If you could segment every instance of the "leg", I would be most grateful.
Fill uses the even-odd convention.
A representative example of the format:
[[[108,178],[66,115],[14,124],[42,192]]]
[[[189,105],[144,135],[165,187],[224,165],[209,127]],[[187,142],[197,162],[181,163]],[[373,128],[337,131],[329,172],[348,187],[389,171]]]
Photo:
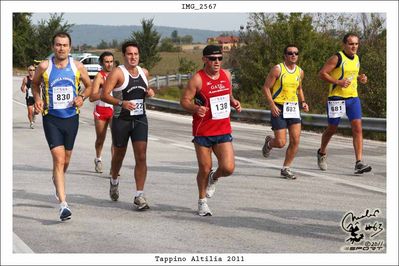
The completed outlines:
[[[273,148],[282,148],[285,146],[286,142],[286,129],[284,128],[282,129],[274,130],[274,133],[275,137],[271,139],[271,140],[269,143],[270,147]]]
[[[199,169],[197,175],[197,183],[199,194],[199,199],[204,199],[206,196],[206,190],[208,183],[208,176],[210,171],[212,167],[212,158],[211,154],[212,152],[212,148],[208,147],[202,146],[196,143],[194,143],[198,164]]]
[[[64,146],[58,146],[52,149],[51,148],[51,153],[53,160],[53,176],[54,180],[53,180],[56,190],[57,196],[59,199],[59,203],[66,201],[65,185],[65,181],[64,174],[68,166],[67,164],[66,166],[66,152]],[[69,157],[70,159],[70,154],[71,152],[70,150]]]
[[[118,178],[118,174],[120,171],[125,155],[127,148],[128,147],[114,147],[114,153],[112,157],[111,166],[112,172],[111,174],[113,179],[117,179]]]
[[[226,142],[218,144],[217,144],[213,146],[213,150],[217,158],[218,162],[218,167],[213,175],[213,179],[217,180],[219,177],[223,177],[231,175],[234,171],[235,167],[235,163],[233,146],[231,142]]]
[[[286,154],[283,166],[290,166],[293,161],[298,149],[300,138],[301,129],[301,125],[300,123],[296,123],[294,124],[293,124],[288,127],[289,135],[289,145],[286,151]]]
[[[95,143],[96,154],[96,158],[101,158],[102,151],[107,131],[108,123],[108,121],[106,120],[95,119],[96,140]]]
[[[326,149],[329,142],[334,134],[336,133],[338,125],[329,124],[324,132],[323,132],[321,141],[320,152],[322,154],[326,154]]]
[[[351,121],[352,134],[353,138],[353,144],[355,152],[356,160],[357,161],[362,160],[363,141],[362,128],[362,124],[361,119],[356,119]]]
[[[33,121],[34,109],[33,105],[29,105],[28,107],[27,105],[28,114],[28,118],[30,123],[34,122]]]
[[[134,141],[133,143],[132,141],[134,155],[135,157],[135,163],[134,174],[136,185],[136,190],[139,191],[143,191],[145,183],[147,172],[146,154],[147,148],[147,142],[145,141]]]

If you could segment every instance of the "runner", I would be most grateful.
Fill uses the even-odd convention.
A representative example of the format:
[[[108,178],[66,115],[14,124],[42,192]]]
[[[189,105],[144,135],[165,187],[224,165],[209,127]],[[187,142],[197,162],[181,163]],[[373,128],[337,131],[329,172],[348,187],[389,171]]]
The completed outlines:
[[[131,139],[135,158],[135,162],[134,175],[136,183],[136,193],[134,199],[134,204],[138,210],[145,210],[149,208],[147,200],[144,196],[144,188],[147,172],[147,164],[146,160],[148,133],[148,123],[145,108],[145,96],[154,96],[154,91],[148,87],[148,82],[149,74],[147,70],[139,66],[139,57],[140,49],[137,43],[128,41],[122,45],[122,51],[124,58],[124,64],[113,69],[107,78],[101,94],[101,100],[107,103],[114,105],[114,114],[112,124],[112,136],[114,148],[114,153],[112,159],[112,171],[110,179],[110,197],[113,201],[117,201],[119,197],[119,181],[118,174],[125,156],[129,139]]]
[[[270,107],[271,113],[271,119],[272,129],[274,133],[274,138],[271,136],[266,136],[265,142],[262,151],[264,157],[269,157],[272,148],[283,148],[286,143],[286,135],[288,127],[289,139],[289,144],[287,149],[283,166],[280,172],[281,176],[288,179],[297,179],[296,175],[292,172],[290,168],[298,149],[300,139],[301,127],[301,120],[299,108],[303,108],[306,113],[310,110],[305,100],[302,85],[302,81],[304,77],[304,71],[296,64],[298,60],[299,51],[296,45],[291,44],[284,47],[284,62],[274,66],[269,73],[266,79],[263,87],[263,91]]]
[[[196,73],[190,80],[187,87],[183,92],[180,102],[182,107],[189,112],[193,114],[193,141],[196,152],[198,164],[197,182],[199,194],[198,207],[198,214],[201,216],[212,216],[212,213],[207,203],[207,198],[211,198],[215,191],[219,178],[231,175],[235,167],[234,152],[232,142],[232,131],[230,121],[230,106],[233,106],[239,113],[241,110],[240,102],[233,98],[231,82],[231,73],[227,70],[221,68],[223,57],[220,47],[215,45],[209,45],[204,48],[202,59],[204,63],[204,68]],[[212,170],[212,151],[216,155],[218,162],[218,166],[216,170]]]
[[[53,160],[53,175],[52,179],[56,190],[56,197],[60,204],[59,216],[61,220],[66,220],[71,218],[72,213],[66,201],[65,182],[65,174],[69,165],[76,136],[78,131],[79,121],[79,109],[83,104],[84,100],[91,94],[91,83],[86,70],[81,63],[72,59],[69,55],[71,48],[71,38],[69,34],[65,32],[59,32],[52,37],[52,47],[54,54],[51,58],[40,63],[32,80],[35,111],[43,113],[43,127]],[[83,92],[78,93],[78,85],[81,80],[86,88]],[[44,91],[41,96],[40,85],[43,79],[44,85]]]
[[[353,33],[347,33],[343,39],[343,50],[330,57],[322,68],[319,73],[320,78],[329,83],[329,92],[327,106],[328,125],[326,129],[322,134],[321,145],[317,153],[317,160],[319,168],[324,171],[327,171],[327,146],[332,137],[336,132],[342,116],[346,114],[351,124],[354,150],[355,150],[355,161],[354,174],[361,174],[372,171],[372,167],[362,161],[363,147],[362,120],[362,113],[361,104],[357,89],[359,82],[363,84],[367,84],[367,76],[363,73],[359,75],[360,65],[360,60],[357,54],[359,46],[359,37]]]
[[[34,103],[35,103],[32,91],[32,87],[31,85],[32,81],[35,71],[35,67],[31,64],[28,68],[28,75],[24,77],[23,82],[22,80],[21,91],[26,94],[26,98],[25,96],[27,108],[28,113],[29,125],[31,129],[34,129],[35,121]]]
[[[100,100],[101,91],[107,77],[113,68],[114,58],[113,53],[106,51],[101,54],[99,58],[99,62],[102,67],[102,69],[95,77],[93,81],[92,93],[90,97],[90,102],[96,101],[95,109],[93,113],[96,133],[96,139],[95,143],[96,157],[94,160],[95,170],[98,174],[103,172],[102,158],[101,158],[103,146],[106,137],[108,125],[111,125],[112,121],[113,111],[113,106]],[[111,154],[113,154],[113,146],[111,146]]]

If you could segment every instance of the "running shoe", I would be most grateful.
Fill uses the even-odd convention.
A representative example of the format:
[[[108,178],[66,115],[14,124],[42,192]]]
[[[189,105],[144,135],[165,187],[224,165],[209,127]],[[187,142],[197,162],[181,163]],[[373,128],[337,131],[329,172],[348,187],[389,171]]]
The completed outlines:
[[[262,153],[265,158],[269,157],[270,153],[272,149],[269,145],[271,144],[269,144],[272,139],[272,137],[270,136],[266,136],[265,141],[265,142],[262,149]]]
[[[290,168],[285,168],[281,169],[281,176],[287,179],[295,179],[297,178],[292,172]]]
[[[30,128],[33,129],[34,129],[35,122],[34,124],[34,122],[30,122]]]
[[[207,198],[211,198],[214,194],[216,189],[216,184],[218,181],[218,180],[213,178],[213,176],[215,172],[211,169],[208,175],[208,185],[206,189],[206,196]]]
[[[103,171],[102,161],[97,159],[97,158],[94,159],[95,167],[95,171],[98,173],[102,173]]]
[[[326,159],[327,161],[327,156],[326,154],[322,155],[318,152],[320,152],[320,148],[317,152],[317,160],[319,168],[323,171],[326,171],[327,169],[327,164]]]
[[[119,183],[115,185],[114,186],[110,180],[110,188],[109,193],[111,200],[116,201],[118,200],[119,196],[119,188],[118,190]]]
[[[150,208],[145,197],[141,195],[142,196],[136,196],[134,199],[134,205],[136,205],[137,210],[145,210]]]
[[[199,200],[198,203],[198,215],[201,216],[212,216],[212,213],[206,201],[203,201]]]
[[[71,211],[68,206],[63,206],[65,207],[61,207],[59,213],[61,221],[63,221],[71,219],[72,212]]]
[[[366,164],[361,161],[357,161],[359,162],[356,162],[355,167],[355,174],[362,174],[366,172],[370,172],[372,169],[372,167],[370,165]]]

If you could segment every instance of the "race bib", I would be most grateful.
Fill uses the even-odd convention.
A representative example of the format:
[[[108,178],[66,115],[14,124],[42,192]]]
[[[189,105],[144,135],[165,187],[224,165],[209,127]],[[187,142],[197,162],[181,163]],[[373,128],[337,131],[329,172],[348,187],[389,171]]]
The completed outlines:
[[[210,104],[212,116],[212,119],[215,120],[227,118],[230,116],[230,96],[231,95],[227,94],[222,96],[218,96],[210,98]]]
[[[74,97],[73,91],[73,87],[71,86],[66,86],[64,87],[53,87],[53,109],[65,109],[72,106]]]
[[[285,102],[283,106],[283,118],[300,118],[299,106],[298,102]]]
[[[33,97],[32,89],[30,88],[28,88],[28,97]]]
[[[133,103],[137,106],[136,107],[135,109],[130,111],[130,115],[133,116],[138,115],[142,115],[144,112],[144,103],[143,99],[133,99],[135,100],[131,100],[129,101]]]
[[[331,118],[336,118],[344,116],[346,112],[346,109],[345,100],[337,100],[335,101],[328,101],[328,117]]]

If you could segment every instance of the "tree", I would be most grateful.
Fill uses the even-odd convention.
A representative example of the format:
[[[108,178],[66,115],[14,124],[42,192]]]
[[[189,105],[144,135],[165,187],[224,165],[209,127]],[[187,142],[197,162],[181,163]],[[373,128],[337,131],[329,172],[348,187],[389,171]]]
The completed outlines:
[[[180,39],[178,33],[178,32],[179,31],[175,30],[171,33],[171,39],[173,43],[178,44],[180,43]]]
[[[35,47],[34,43],[35,39],[34,28],[31,24],[31,13],[13,13],[13,60],[14,66],[25,67],[33,63],[35,56]]]
[[[97,45],[97,49],[105,49],[109,47],[109,45],[105,40],[101,40],[101,42]]]
[[[174,43],[172,42],[171,38],[163,38],[161,41],[161,46],[160,44],[159,50],[162,52],[176,52],[181,51],[181,49],[180,47],[176,47]]]
[[[193,61],[183,57],[184,58],[180,58],[179,56],[179,65],[178,72],[184,74],[190,73],[194,73],[198,68],[197,64]]]
[[[158,45],[160,40],[160,35],[157,31],[153,29],[154,24],[153,23],[153,19],[146,20],[145,18],[141,20],[142,27],[142,31],[134,32],[132,33],[131,40],[135,41],[139,44],[140,48],[140,60],[143,66],[150,70],[152,68],[161,60],[159,53]]]

